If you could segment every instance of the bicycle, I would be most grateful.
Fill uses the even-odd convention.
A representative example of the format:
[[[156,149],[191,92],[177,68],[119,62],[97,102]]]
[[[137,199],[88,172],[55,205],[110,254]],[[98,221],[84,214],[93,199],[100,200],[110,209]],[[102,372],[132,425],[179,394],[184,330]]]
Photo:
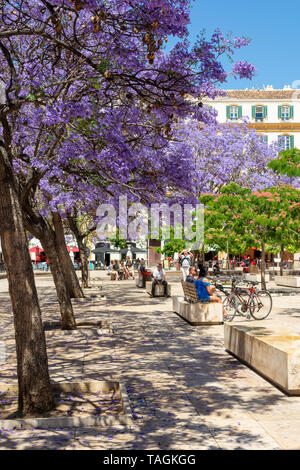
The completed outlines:
[[[234,317],[237,313],[242,316],[244,316],[249,319],[251,316],[256,320],[262,320],[268,317],[272,309],[272,298],[270,294],[267,290],[257,290],[256,286],[260,283],[256,281],[245,281],[248,285],[251,284],[251,287],[243,288],[237,286],[237,279],[233,278],[232,283],[231,292],[226,291],[222,285],[217,284],[216,288],[225,294],[225,298],[223,302],[226,312],[229,308],[229,319],[226,321],[232,321]]]

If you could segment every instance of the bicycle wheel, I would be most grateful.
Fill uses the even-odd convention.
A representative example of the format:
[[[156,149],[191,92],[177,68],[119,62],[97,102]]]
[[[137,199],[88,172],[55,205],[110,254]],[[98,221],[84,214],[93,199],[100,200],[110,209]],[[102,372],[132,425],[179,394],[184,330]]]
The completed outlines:
[[[269,292],[264,290],[260,291],[256,292],[258,293],[253,294],[252,300],[251,300],[249,309],[252,317],[257,320],[262,320],[268,317],[272,309],[272,298]]]
[[[247,316],[249,307],[248,303],[249,295],[249,291],[246,289],[239,288],[238,295],[239,295],[238,299],[238,303],[237,314],[243,316]]]
[[[223,301],[223,305],[225,309],[226,313],[227,314],[223,314],[223,320],[228,322],[232,321],[234,317],[236,314],[238,307],[238,301],[237,297],[233,294],[228,294]]]

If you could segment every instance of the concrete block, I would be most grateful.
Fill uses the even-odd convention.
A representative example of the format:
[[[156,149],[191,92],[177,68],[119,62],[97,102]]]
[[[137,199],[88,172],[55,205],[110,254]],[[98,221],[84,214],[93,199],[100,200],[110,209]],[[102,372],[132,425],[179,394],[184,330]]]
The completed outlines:
[[[291,395],[300,395],[300,336],[293,331],[285,329],[279,326],[272,327],[270,324],[266,327],[262,321],[247,323],[232,324],[228,323],[224,323],[224,337],[225,349],[250,366]]]
[[[155,297],[159,297],[164,296],[164,286],[162,285],[156,285],[155,292]],[[147,283],[146,281],[146,289],[148,294],[151,294],[152,290],[152,281],[148,281]],[[168,294],[170,297],[171,293],[171,287],[169,283],[168,284]]]
[[[289,275],[291,276],[275,276],[275,281],[276,285],[280,285],[283,286],[300,288],[300,276],[295,276]]]
[[[223,323],[223,311],[221,303],[199,303],[193,304],[185,301],[183,297],[172,296],[173,307],[173,311],[174,311],[186,320],[193,325],[202,325],[219,324]]]
[[[260,282],[261,282],[261,275],[259,274],[253,274],[245,273],[244,275],[244,279],[249,281]],[[265,281],[268,282],[270,281],[270,275],[266,273],[265,276]]]

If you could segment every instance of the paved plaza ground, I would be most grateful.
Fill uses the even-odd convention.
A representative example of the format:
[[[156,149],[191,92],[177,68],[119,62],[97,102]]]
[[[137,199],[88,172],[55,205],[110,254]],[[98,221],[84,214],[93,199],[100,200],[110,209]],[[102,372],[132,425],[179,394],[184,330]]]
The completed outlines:
[[[300,449],[300,397],[289,397],[225,351],[223,341],[223,326],[191,326],[173,312],[171,299],[160,298],[150,299],[145,290],[137,288],[133,281],[109,281],[104,272],[100,272],[103,279],[103,293],[107,299],[84,303],[73,301],[76,318],[91,318],[110,321],[113,328],[113,333],[99,336],[92,331],[88,335],[84,330],[64,336],[60,330],[46,333],[50,373],[52,381],[109,380],[113,379],[125,383],[133,415],[133,425],[128,427],[119,425],[113,428],[74,428],[43,430],[36,429],[28,430],[0,431],[0,449],[79,449],[116,450],[219,449]],[[0,381],[10,383],[16,383],[14,329],[6,279],[0,281],[0,340],[5,341],[7,353],[5,363],[0,366]],[[292,326],[300,335],[300,294],[296,296],[273,296],[274,308],[270,318],[263,322]],[[36,279],[44,320],[59,320],[59,311],[51,276],[43,276]],[[179,282],[172,282],[172,295],[182,295],[181,286]]]

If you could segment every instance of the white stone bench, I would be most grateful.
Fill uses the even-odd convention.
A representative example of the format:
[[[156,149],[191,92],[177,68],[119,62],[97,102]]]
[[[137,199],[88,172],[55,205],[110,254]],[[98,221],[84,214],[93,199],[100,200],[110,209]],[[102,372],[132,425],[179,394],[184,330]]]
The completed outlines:
[[[261,274],[253,274],[245,273],[244,275],[244,279],[250,281],[257,282],[261,282]],[[270,276],[267,272],[265,275],[265,281],[268,282],[270,281]]]
[[[162,285],[157,284],[155,287],[155,297],[163,297],[164,295],[164,286]],[[154,281],[147,281],[146,284],[146,290],[148,294],[151,294],[152,292],[152,282]],[[170,296],[171,294],[171,287],[169,283],[168,284],[167,294]]]
[[[280,285],[283,286],[300,288],[300,276],[295,276],[289,275],[291,276],[275,276],[275,281],[276,285]]]
[[[184,297],[172,296],[173,307],[173,311],[179,315],[193,325],[208,325],[223,324],[223,314],[222,303],[190,303],[184,300]]]
[[[273,326],[269,324],[265,328],[262,322],[255,322],[251,323],[233,324],[224,323],[224,337],[225,349],[244,362],[278,386],[290,395],[300,395],[300,335],[279,326]]]

